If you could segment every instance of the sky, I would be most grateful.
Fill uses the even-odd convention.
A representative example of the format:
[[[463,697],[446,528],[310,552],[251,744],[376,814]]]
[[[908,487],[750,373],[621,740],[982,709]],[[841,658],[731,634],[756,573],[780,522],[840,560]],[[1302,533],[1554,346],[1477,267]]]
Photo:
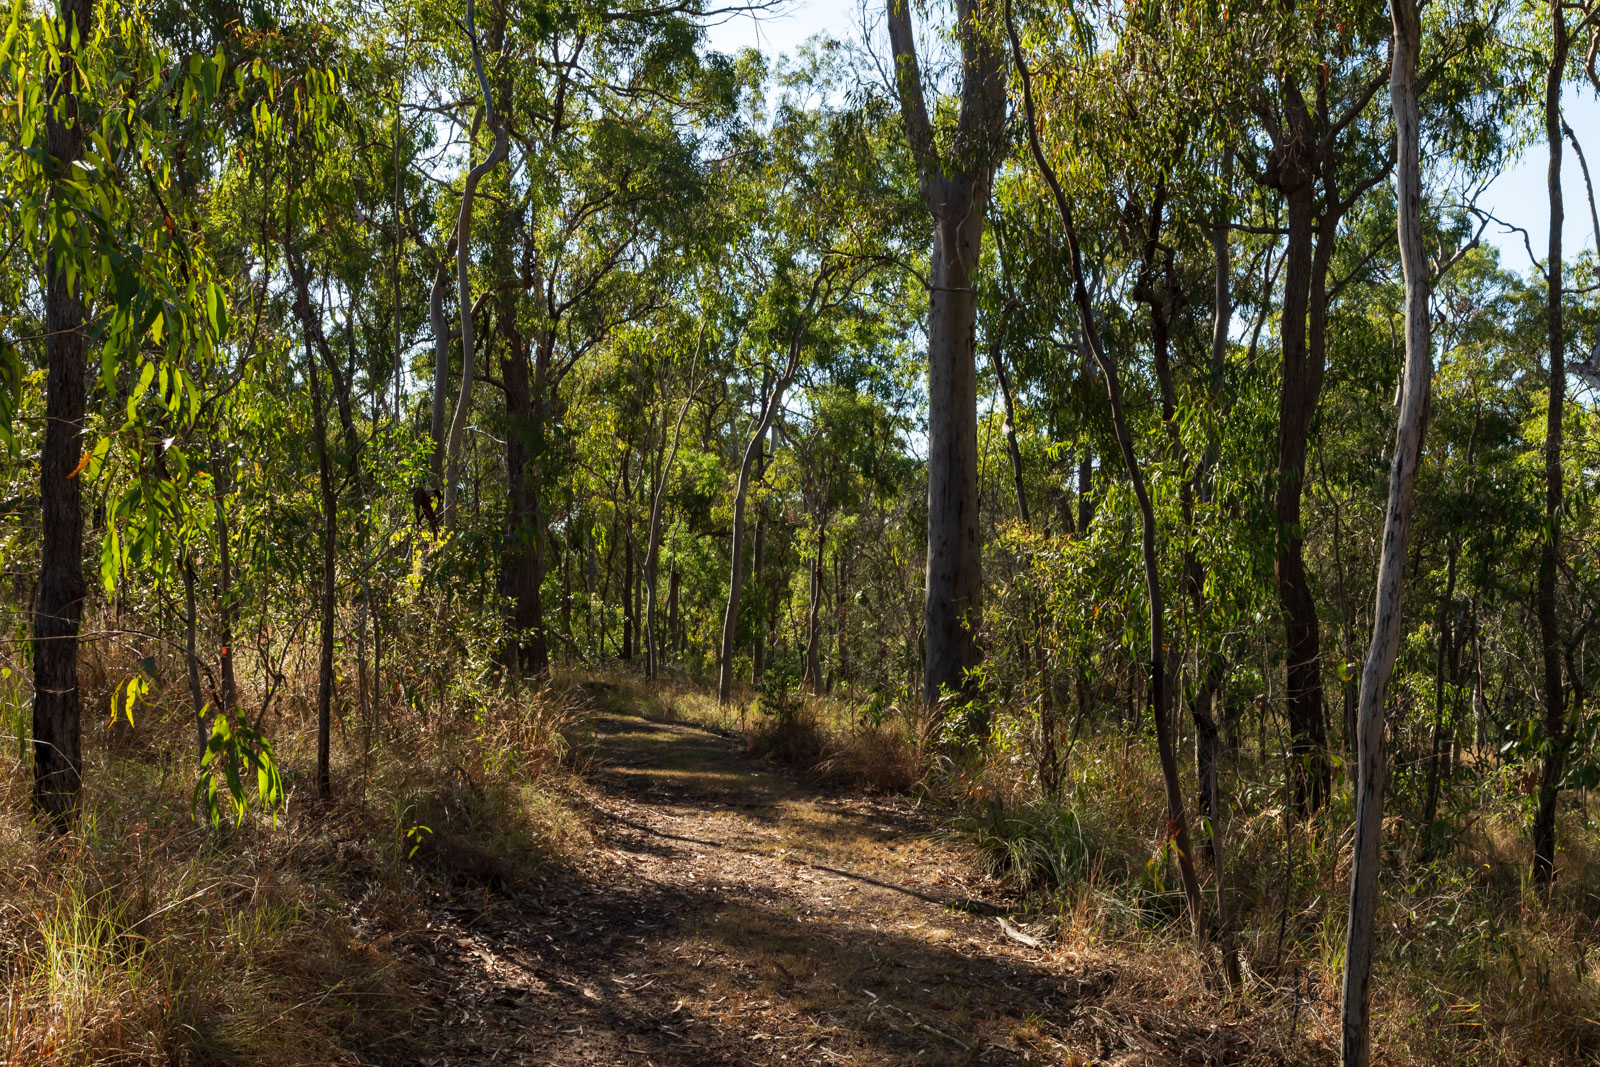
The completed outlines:
[[[793,0],[762,16],[736,15],[710,29],[709,46],[725,53],[752,46],[771,56],[792,52],[810,36],[824,32],[843,39],[859,33],[858,0]],[[1543,257],[1548,236],[1547,149],[1538,142],[1510,164],[1478,200],[1479,206],[1504,222],[1526,230],[1535,253]],[[1583,176],[1569,142],[1564,153],[1563,186],[1565,192],[1564,259],[1576,256],[1582,247],[1594,248],[1595,238]],[[1563,103],[1564,115],[1586,152],[1592,178],[1600,184],[1600,106],[1592,92],[1572,85]],[[1500,248],[1503,267],[1523,274],[1531,267],[1522,235],[1490,223],[1483,237]]]

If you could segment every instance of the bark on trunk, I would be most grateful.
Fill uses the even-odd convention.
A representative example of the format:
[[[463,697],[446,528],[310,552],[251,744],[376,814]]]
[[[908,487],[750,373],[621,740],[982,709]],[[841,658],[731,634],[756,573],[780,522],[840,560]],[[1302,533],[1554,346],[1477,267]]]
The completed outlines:
[[[1405,327],[1406,359],[1374,608],[1374,630],[1363,671],[1358,710],[1358,769],[1355,825],[1342,1003],[1342,1061],[1345,1067],[1367,1067],[1370,1056],[1370,984],[1374,952],[1384,781],[1384,697],[1400,644],[1407,541],[1433,368],[1429,314],[1430,277],[1422,234],[1419,110],[1415,77],[1422,29],[1416,0],[1391,0],[1394,46],[1390,85],[1398,164],[1398,238],[1405,285]]]
[[[1330,783],[1320,671],[1320,625],[1304,562],[1301,506],[1309,431],[1323,380],[1321,360],[1308,353],[1306,330],[1313,265],[1314,190],[1309,175],[1300,186],[1286,189],[1289,227],[1286,286],[1283,314],[1283,362],[1278,411],[1277,487],[1273,501],[1279,536],[1275,558],[1276,587],[1285,630],[1286,667],[1285,709],[1290,728],[1290,756],[1295,805],[1304,814],[1319,810],[1327,800]]]
[[[1240,981],[1238,958],[1231,942],[1219,776],[1220,736],[1212,711],[1212,695],[1221,686],[1221,660],[1214,655],[1204,655],[1199,688],[1189,707],[1196,727],[1195,753],[1200,809],[1204,814],[1203,850],[1212,865],[1224,976],[1231,989]],[[1165,202],[1165,186],[1158,186],[1147,230],[1140,283],[1136,291],[1150,308],[1153,354],[1165,428],[1172,457],[1181,470],[1190,466],[1178,422],[1177,393],[1170,357],[1170,332],[1180,295],[1176,289],[1176,271],[1171,253],[1162,253],[1159,241]],[[1203,629],[1209,611],[1205,591],[1205,570],[1186,535],[1183,556],[1185,582],[1196,620]],[[1194,467],[1193,475],[1179,483],[1179,500],[1184,529],[1192,534],[1195,524],[1195,497],[1206,492],[1208,462],[1216,447],[1214,438],[1208,444],[1206,457]],[[1222,332],[1225,347],[1225,325],[1214,329],[1212,375],[1220,377],[1220,358],[1215,333]],[[1218,281],[1218,317],[1224,314],[1226,283]],[[1226,233],[1224,229],[1218,268],[1219,274],[1226,265]],[[1158,262],[1166,280],[1162,290],[1155,289]],[[1220,402],[1220,389],[1213,387],[1212,399]]]
[[[1553,878],[1556,846],[1555,821],[1559,787],[1571,734],[1566,711],[1562,659],[1562,641],[1557,611],[1557,588],[1560,545],[1560,513],[1563,505],[1564,477],[1561,449],[1565,394],[1562,237],[1564,206],[1561,182],[1562,148],[1560,96],[1570,46],[1561,3],[1550,0],[1553,51],[1546,78],[1545,123],[1549,154],[1548,176],[1549,224],[1547,305],[1549,382],[1544,457],[1545,491],[1545,531],[1539,566],[1536,602],[1542,649],[1545,751],[1533,832],[1533,877],[1538,884],[1547,885]]]
[[[1277,593],[1285,631],[1286,673],[1285,708],[1290,730],[1290,767],[1295,805],[1303,815],[1318,810],[1326,803],[1331,786],[1320,664],[1320,625],[1304,562],[1304,536],[1301,511],[1308,440],[1324,380],[1328,273],[1340,219],[1350,204],[1338,200],[1334,184],[1332,133],[1323,134],[1329,123],[1321,96],[1314,113],[1292,78],[1280,81],[1284,114],[1267,161],[1264,183],[1284,193],[1288,234],[1285,253],[1285,287],[1281,316],[1282,370],[1279,396],[1276,487],[1273,503],[1277,527],[1275,566]],[[1316,194],[1319,181],[1324,195],[1319,207]]]
[[[1446,589],[1440,600],[1436,629],[1436,644],[1434,717],[1428,764],[1422,827],[1425,838],[1423,856],[1431,858],[1437,837],[1435,826],[1441,782],[1441,753],[1444,737],[1446,671],[1454,644],[1454,635],[1451,617],[1456,581],[1459,546],[1452,537],[1448,552]]]
[[[46,372],[45,424],[40,463],[41,522],[41,568],[33,622],[34,702],[32,712],[33,798],[36,809],[57,830],[65,830],[75,814],[82,773],[78,646],[85,593],[82,571],[81,438],[85,404],[86,350],[83,307],[53,244],[46,255],[44,280]],[[78,81],[75,48],[93,32],[90,0],[60,0],[58,31],[62,42],[59,68],[46,74],[46,96],[56,102],[46,113],[45,145],[52,169],[52,199],[62,194],[61,184],[82,157],[82,127],[78,119]]]
[[[734,650],[743,582],[743,549],[746,502],[749,483],[758,454],[763,447],[765,436],[772,424],[784,393],[798,367],[799,331],[792,340],[789,362],[766,398],[756,430],[751,435],[743,454],[735,489],[730,555],[730,580],[719,649],[718,701],[724,706],[731,701]]]
[[[631,444],[624,454],[621,471],[621,496],[622,506],[619,510],[619,524],[623,545],[624,566],[620,591],[623,611],[623,627],[620,656],[624,662],[632,662],[635,650],[635,619],[633,611],[634,559],[634,546],[629,509],[632,501],[632,487],[630,482],[629,469],[631,458]]]
[[[815,278],[804,306],[790,333],[786,363],[777,375],[770,393],[766,395],[759,420],[744,449],[736,482],[730,552],[730,582],[719,647],[718,700],[724,706],[731,701],[733,657],[743,580],[743,559],[746,498],[751,475],[764,444],[765,437],[773,425],[784,394],[799,369],[804,340],[812,318],[831,283],[833,267],[823,267]]]
[[[444,252],[445,261],[441,261],[434,277],[430,292],[429,309],[430,324],[434,339],[435,363],[431,411],[430,438],[432,445],[430,464],[432,484],[436,493],[442,494],[443,466],[445,447],[446,416],[449,379],[449,329],[444,310],[444,299],[449,287],[450,274],[447,265],[448,259],[454,254],[455,240],[453,235]]]
[[[479,183],[507,154],[508,140],[504,125],[496,120],[491,92],[484,72],[475,26],[473,0],[466,0],[466,28],[470,41],[475,70],[483,100],[484,114],[496,140],[488,157],[469,171],[464,182],[456,226],[456,266],[462,352],[462,382],[448,436],[443,494],[444,525],[452,532],[455,528],[460,457],[470,405],[475,369],[470,277],[472,208]]]
[[[681,650],[682,644],[680,634],[680,615],[679,610],[681,577],[675,557],[669,566],[667,618],[669,649],[675,654]]]
[[[989,358],[1001,393],[1005,420],[1003,428],[1011,467],[1016,500],[1020,521],[1025,525],[1031,525],[1026,493],[1022,460],[1015,430],[1016,423],[1013,397],[1010,380],[1001,355],[1001,334],[997,328],[990,338]]]
[[[908,0],[887,0],[888,31],[895,64],[897,88],[922,198],[935,223],[929,279],[928,368],[928,526],[924,613],[924,704],[935,709],[945,693],[966,691],[968,671],[982,656],[975,640],[981,607],[977,461],[975,341],[976,301],[970,276],[978,264],[993,172],[1002,148],[1006,106],[1003,52],[985,25],[994,12],[980,0],[957,0],[955,30],[962,57],[962,89],[955,141],[958,149],[941,157],[926,108]]]
[[[666,499],[666,488],[679,448],[684,419],[698,389],[698,385],[692,385],[681,403],[675,422],[670,449],[658,469],[650,511],[645,558],[646,612],[647,679],[656,679],[661,645],[657,625],[658,573],[660,548]],[[690,380],[694,378],[695,366],[692,362],[689,373]]]
[[[233,600],[231,554],[231,536],[226,506],[229,481],[226,463],[220,450],[213,450],[213,498],[218,554],[218,630],[221,688],[217,713],[231,716],[236,702],[237,688],[233,652]],[[377,667],[375,663],[374,672],[376,690]]]
[[[983,209],[974,205],[961,222],[936,221],[931,273],[928,366],[929,411],[928,434],[928,525],[924,619],[925,639],[924,698],[931,707],[948,695],[967,691],[967,671],[978,664],[980,655],[975,638],[981,615],[981,561],[977,503],[978,485],[976,391],[973,339],[977,308],[968,265],[975,265],[980,253]]]
[[[821,665],[821,636],[820,613],[823,594],[822,565],[826,534],[826,522],[819,522],[814,546],[810,579],[810,596],[807,617],[807,640],[805,652],[806,672],[806,684],[812,693],[821,694],[824,689]]]
[[[329,448],[320,374],[310,329],[306,327],[306,370],[312,403],[314,446],[317,454],[320,504],[323,515],[321,546],[320,634],[317,699],[316,785],[319,798],[326,799],[331,796],[330,744],[334,672],[336,571],[337,503]],[[310,313],[309,307],[302,307],[303,327]]]
[[[193,713],[197,731],[197,759],[204,756],[208,739],[208,726],[200,677],[197,644],[196,578],[191,560],[186,550],[180,565],[184,589],[185,656],[187,680],[190,691]]]
[[[510,634],[506,660],[520,670],[536,677],[546,674],[549,666],[548,647],[544,632],[541,594],[544,574],[544,534],[539,508],[537,462],[542,426],[542,411],[539,367],[544,361],[542,350],[530,381],[529,344],[507,317],[504,328],[506,349],[501,365],[508,421],[505,449],[507,473],[507,513],[502,565],[501,593],[509,609]]]
[[[1163,590],[1153,508],[1127,421],[1118,368],[1105,351],[1093,315],[1072,212],[1062,188],[1040,145],[1032,100],[1031,81],[1007,0],[1006,24],[1022,85],[1029,143],[1036,164],[1050,188],[1067,243],[1073,298],[1086,342],[1105,380],[1115,436],[1141,516],[1141,553],[1145,574],[1148,621],[1148,684],[1168,812],[1168,839],[1172,842],[1191,921],[1192,935],[1203,951],[1207,939],[1203,900],[1193,861],[1172,736],[1171,699],[1172,678],[1167,665]]]

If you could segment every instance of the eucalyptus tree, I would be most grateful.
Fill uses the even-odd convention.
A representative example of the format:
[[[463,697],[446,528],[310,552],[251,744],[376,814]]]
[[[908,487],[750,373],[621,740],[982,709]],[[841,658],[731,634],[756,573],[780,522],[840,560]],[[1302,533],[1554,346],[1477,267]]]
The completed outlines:
[[[742,447],[732,494],[733,525],[728,592],[719,648],[718,697],[723,704],[731,700],[735,649],[745,574],[744,524],[748,489],[787,393],[809,356],[835,336],[843,320],[875,317],[900,297],[899,289],[884,277],[884,248],[898,248],[903,204],[895,188],[896,168],[884,165],[884,117],[871,101],[840,107],[810,98],[823,66],[798,72],[781,86],[767,127],[751,147],[740,170],[741,207],[754,218],[738,252],[750,276],[742,347],[759,355],[759,413]]]
[[[1371,103],[1388,77],[1388,23],[1380,0],[1358,0],[1312,7],[1286,0],[1246,12],[1233,30],[1249,67],[1247,101],[1271,146],[1262,154],[1245,141],[1240,161],[1261,185],[1282,196],[1285,270],[1278,334],[1282,361],[1279,383],[1276,485],[1272,493],[1277,524],[1275,569],[1286,656],[1285,709],[1290,723],[1296,804],[1303,813],[1320,809],[1328,798],[1331,781],[1321,669],[1321,633],[1316,602],[1304,560],[1305,524],[1301,513],[1308,445],[1326,374],[1330,308],[1349,280],[1332,275],[1344,219],[1391,172],[1392,151]]]
[[[112,464],[121,472],[107,518],[127,517],[135,532],[126,543],[111,529],[101,552],[101,580],[110,588],[141,562],[170,575],[184,533],[183,494],[192,471],[183,445],[199,416],[202,377],[226,331],[226,302],[196,231],[198,177],[221,135],[216,110],[230,93],[221,54],[198,54],[182,65],[146,20],[99,10],[86,0],[64,0],[54,12],[17,9],[0,49],[0,75],[10,102],[0,172],[4,187],[6,242],[32,276],[6,317],[9,330],[28,323],[25,338],[5,338],[6,350],[32,356],[44,378],[38,493],[40,573],[33,613],[34,697],[32,743],[35,806],[55,829],[65,829],[73,817],[82,774],[78,643],[89,590],[84,578],[84,484],[100,485]],[[15,412],[21,360],[5,357],[3,416]],[[91,339],[100,375],[89,377]]]
[[[1006,101],[1004,52],[993,0],[956,0],[954,33],[960,56],[959,104],[950,123],[948,107],[928,107],[909,0],[886,0],[894,82],[915,167],[919,193],[935,224],[928,273],[928,526],[924,604],[924,702],[930,708],[967,687],[966,672],[981,660],[975,634],[980,618],[982,597],[978,497],[977,389],[975,353],[976,299],[973,281],[981,256],[983,233],[995,170],[1005,148]]]
[[[1563,444],[1567,383],[1567,336],[1563,238],[1565,208],[1561,174],[1565,125],[1561,105],[1575,43],[1581,50],[1588,36],[1587,63],[1592,79],[1596,43],[1600,43],[1600,5],[1548,0],[1549,36],[1544,80],[1543,123],[1548,155],[1547,187],[1549,233],[1545,264],[1547,335],[1547,395],[1543,455],[1544,527],[1535,598],[1540,640],[1544,751],[1533,829],[1533,877],[1539,884],[1548,884],[1554,876],[1556,808],[1566,758],[1576,727],[1569,713],[1569,683],[1577,684],[1577,677],[1569,678],[1562,662],[1570,653],[1558,606],[1562,561],[1561,537],[1566,498]],[[1576,22],[1568,24],[1569,7]]]
[[[542,597],[550,538],[545,496],[560,474],[564,381],[580,359],[604,345],[618,326],[645,318],[666,301],[671,266],[679,256],[696,257],[695,239],[719,232],[703,207],[707,157],[716,151],[744,77],[727,58],[697,54],[698,27],[692,7],[664,9],[583,5],[552,15],[545,7],[497,11],[501,33],[483,52],[485,90],[498,96],[512,167],[495,183],[497,205],[492,241],[479,255],[488,313],[492,312],[501,353],[498,375],[485,378],[503,397],[507,483],[500,567],[514,661],[526,670],[541,674],[550,663]],[[435,95],[452,100],[454,91],[443,85]]]
[[[1405,360],[1379,567],[1373,633],[1362,675],[1358,722],[1358,764],[1355,831],[1346,943],[1342,1017],[1342,1062],[1348,1067],[1365,1067],[1370,1058],[1369,994],[1378,894],[1377,876],[1385,773],[1383,746],[1385,693],[1401,640],[1401,607],[1416,474],[1421,459],[1423,430],[1433,370],[1433,347],[1430,316],[1431,287],[1422,221],[1421,122],[1417,76],[1423,24],[1417,0],[1391,0],[1394,45],[1390,81],[1390,105],[1395,129],[1398,197],[1398,242],[1405,283]]]
[[[1167,808],[1168,832],[1187,902],[1192,934],[1202,948],[1208,940],[1202,893],[1195,868],[1173,743],[1173,695],[1175,672],[1168,658],[1166,593],[1156,511],[1151,491],[1148,461],[1138,454],[1126,391],[1131,369],[1110,352],[1089,291],[1075,207],[1087,198],[1077,188],[1070,194],[1048,152],[1039,125],[1033,78],[1014,15],[1008,3],[1005,22],[1020,83],[1027,139],[1033,160],[1054,207],[1066,247],[1064,256],[1081,334],[1104,380],[1115,439],[1138,511],[1148,633],[1146,649],[1149,691]],[[1074,89],[1093,99],[1106,83],[1116,83],[1124,58],[1139,66],[1139,48],[1135,41],[1126,56],[1117,47],[1101,53],[1088,46],[1078,51],[1069,46],[1056,55],[1049,90],[1064,97]],[[1147,160],[1129,146],[1134,182],[1149,181],[1146,195],[1163,182],[1163,160]],[[1051,147],[1072,157],[1085,140],[1068,124],[1051,131],[1060,140]],[[1071,174],[1082,181],[1084,172],[1079,168]],[[1131,35],[1117,40],[1119,46],[1130,41]]]
[[[95,34],[90,0],[61,0],[58,19],[39,25],[47,102],[43,111],[46,157],[44,201],[49,205],[54,229],[68,241],[45,240],[43,260],[47,383],[44,438],[40,459],[41,565],[33,628],[34,664],[33,754],[35,804],[54,824],[63,826],[72,813],[82,774],[77,649],[85,589],[82,573],[82,498],[80,481],[87,359],[81,267],[70,263],[73,223],[70,205],[73,189],[68,177],[84,155],[84,125],[92,117],[80,109],[80,96],[85,87],[78,52]]]

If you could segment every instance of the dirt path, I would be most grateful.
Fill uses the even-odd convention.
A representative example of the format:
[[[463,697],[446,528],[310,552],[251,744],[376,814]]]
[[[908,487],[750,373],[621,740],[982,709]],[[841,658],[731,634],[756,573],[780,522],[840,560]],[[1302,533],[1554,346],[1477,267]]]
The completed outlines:
[[[1113,969],[1070,970],[1008,936],[997,919],[1003,901],[957,852],[929,836],[927,824],[903,804],[832,794],[742,757],[733,742],[687,726],[596,712],[597,765],[592,795],[601,842],[581,869],[560,874],[532,893],[443,905],[432,918],[424,949],[436,1012],[418,1019],[417,1064],[475,1063],[596,1065],[1229,1063],[1239,1058],[1235,1040],[1213,1026],[1172,1033],[1109,1015],[1100,1002],[1119,980]]]

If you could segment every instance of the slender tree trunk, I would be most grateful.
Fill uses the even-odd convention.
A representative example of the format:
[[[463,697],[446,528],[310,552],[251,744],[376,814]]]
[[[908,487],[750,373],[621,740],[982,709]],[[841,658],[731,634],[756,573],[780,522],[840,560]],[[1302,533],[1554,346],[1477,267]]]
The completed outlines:
[[[799,338],[797,333],[792,344],[789,364],[777,379],[770,394],[766,397],[758,424],[744,451],[735,488],[730,554],[730,580],[720,645],[718,695],[719,703],[725,705],[731,702],[734,648],[743,582],[743,548],[747,492],[752,472],[766,435],[774,420],[784,392],[798,366]]]
[[[811,565],[810,594],[807,618],[806,669],[806,683],[813,694],[821,694],[824,690],[821,666],[821,638],[820,613],[823,594],[822,568],[826,534],[826,520],[819,520]]]
[[[1026,493],[1022,460],[1016,434],[1016,420],[1011,385],[1001,354],[1001,332],[996,328],[990,338],[989,357],[1002,397],[1005,420],[1003,427],[1012,473],[1019,518],[1024,525],[1031,524]]]
[[[1284,296],[1281,314],[1282,368],[1279,396],[1276,487],[1273,502],[1277,527],[1275,566],[1277,593],[1285,631],[1286,669],[1285,709],[1290,729],[1290,768],[1295,806],[1304,814],[1321,809],[1331,788],[1320,672],[1320,632],[1315,603],[1305,569],[1301,510],[1308,439],[1324,378],[1325,279],[1338,219],[1328,166],[1317,167],[1321,139],[1310,109],[1292,79],[1282,83],[1286,120],[1267,161],[1265,183],[1284,193],[1288,231]],[[1328,195],[1319,224],[1315,187],[1320,170]]]
[[[505,543],[501,563],[501,592],[509,608],[511,629],[507,661],[536,678],[549,670],[548,646],[544,638],[541,597],[543,574],[543,530],[538,514],[536,459],[541,403],[530,380],[529,346],[508,317],[504,324],[506,351],[501,362],[508,425],[505,447],[507,474],[507,505]]]
[[[393,421],[398,424],[403,396],[403,352],[401,270],[405,246],[403,175],[401,164],[402,106],[398,90],[395,97],[394,129],[391,164],[394,176],[392,207],[395,245],[390,267],[393,366],[374,401],[375,412],[380,412],[384,406],[384,394],[391,383],[394,391],[392,413]],[[376,689],[377,667],[377,644],[375,627],[375,647],[374,684]]]
[[[1455,590],[1459,544],[1452,538],[1448,551],[1447,576],[1446,588],[1440,602],[1436,628],[1437,638],[1436,650],[1434,718],[1428,765],[1422,826],[1426,838],[1425,855],[1432,855],[1435,837],[1434,825],[1437,815],[1441,773],[1441,750],[1444,734],[1446,670],[1453,642],[1451,616]]]
[[[489,86],[483,70],[475,26],[473,0],[466,0],[466,26],[483,102],[484,113],[496,140],[488,157],[469,170],[463,185],[456,226],[456,266],[462,354],[462,381],[447,443],[443,496],[444,524],[449,531],[455,529],[460,456],[470,407],[475,367],[470,281],[472,210],[479,182],[507,155],[508,141],[504,125],[496,120]]]
[[[1115,434],[1141,517],[1141,556],[1144,564],[1148,618],[1148,684],[1167,805],[1168,830],[1188,905],[1193,937],[1203,950],[1206,940],[1203,898],[1193,861],[1172,736],[1171,691],[1172,678],[1167,668],[1164,595],[1153,508],[1127,420],[1118,368],[1105,351],[1093,315],[1072,212],[1062,188],[1039,143],[1031,91],[1031,80],[1007,0],[1006,22],[1018,71],[1021,77],[1029,142],[1035,162],[1050,188],[1067,243],[1073,297],[1084,336],[1105,381]]]
[[[1545,122],[1548,150],[1549,239],[1547,260],[1548,370],[1548,397],[1544,454],[1545,496],[1545,530],[1539,566],[1536,603],[1542,650],[1545,751],[1533,831],[1533,878],[1538,884],[1547,885],[1553,879],[1556,844],[1556,811],[1560,784],[1571,733],[1566,712],[1557,590],[1560,549],[1560,515],[1565,494],[1562,449],[1565,390],[1562,235],[1564,206],[1561,182],[1562,142],[1560,99],[1569,48],[1563,5],[1557,0],[1550,0],[1553,51],[1546,77]]]
[[[1370,1060],[1370,985],[1375,943],[1383,795],[1386,770],[1383,746],[1385,694],[1400,644],[1407,541],[1412,514],[1416,470],[1420,461],[1433,366],[1429,315],[1430,281],[1422,228],[1419,109],[1415,79],[1422,31],[1417,0],[1390,0],[1395,39],[1390,86],[1398,168],[1398,238],[1405,285],[1405,328],[1406,358],[1377,583],[1373,636],[1363,670],[1358,715],[1358,768],[1355,830],[1345,956],[1342,1013],[1342,1054],[1344,1067],[1367,1067]]]
[[[449,288],[450,274],[446,263],[441,262],[435,274],[430,291],[429,308],[430,323],[434,339],[435,362],[431,409],[430,437],[432,448],[430,460],[432,483],[438,493],[442,494],[443,469],[445,448],[446,417],[450,362],[450,339],[448,323],[444,309],[444,300]],[[455,237],[451,237],[444,254],[446,261],[454,253]]]
[[[212,453],[214,522],[217,541],[219,578],[218,591],[218,619],[219,661],[221,681],[220,706],[215,710],[222,715],[232,715],[237,699],[237,689],[233,651],[234,636],[233,632],[234,614],[230,527],[226,507],[226,498],[229,491],[229,471],[221,450],[214,449]]]
[[[647,678],[654,680],[657,674],[661,643],[657,625],[657,607],[659,556],[666,499],[666,489],[679,447],[684,419],[698,389],[698,385],[691,385],[679,408],[674,427],[670,450],[658,467],[651,505],[645,558],[646,610]],[[695,366],[691,364],[690,379],[694,377]]]
[[[680,592],[681,576],[677,566],[677,561],[675,557],[669,563],[668,592],[668,604],[667,609],[669,646],[674,654],[681,651],[682,645],[680,625]]]
[[[744,576],[743,563],[746,500],[750,479],[767,434],[773,426],[784,394],[799,369],[804,340],[811,319],[825,290],[831,286],[832,267],[824,267],[814,279],[807,299],[790,333],[786,363],[774,380],[771,392],[765,396],[760,418],[743,451],[735,491],[730,551],[730,582],[719,648],[719,670],[718,693],[719,704],[727,705],[731,700],[734,645]]]
[[[620,500],[625,502],[619,512],[620,534],[622,538],[624,566],[620,591],[623,611],[623,628],[621,648],[621,657],[624,662],[632,662],[635,650],[635,624],[633,591],[634,581],[634,544],[631,527],[632,488],[630,483],[629,468],[631,457],[631,443],[624,454],[621,473],[621,489]]]
[[[770,630],[771,602],[772,598],[764,580],[766,572],[766,546],[767,518],[764,508],[758,510],[753,537],[751,567],[753,589],[759,597],[754,624],[754,637],[752,653],[752,681],[759,684],[764,676],[766,661],[767,641]],[[754,478],[760,481],[771,458],[775,454],[778,438],[776,421],[770,430],[771,442],[757,457]],[[761,396],[765,396],[771,391],[771,373],[764,370]]]
[[[323,514],[321,546],[320,635],[317,699],[316,785],[319,798],[328,799],[331,795],[330,742],[334,678],[337,506],[319,368],[310,329],[306,328],[305,340],[307,357],[306,369],[312,403],[314,445],[318,463],[320,503]],[[310,315],[309,306],[302,309],[302,317]]]
[[[562,570],[561,623],[564,646],[563,662],[570,668],[575,644],[572,614],[573,591],[572,570],[573,558],[575,549],[572,541],[573,517],[569,509],[563,536]]]
[[[65,830],[75,815],[82,774],[78,644],[86,589],[82,573],[82,483],[79,478],[85,405],[86,349],[83,306],[54,243],[46,253],[44,286],[46,375],[45,418],[39,473],[41,500],[40,576],[33,622],[34,701],[32,710],[33,798],[36,809],[57,830]],[[75,50],[94,31],[91,0],[60,0],[57,31],[61,45],[58,68],[45,72],[47,100],[45,146],[52,171],[51,199],[64,195],[63,184],[83,154],[83,135],[78,113],[79,80]]]
[[[849,675],[848,643],[846,634],[848,601],[846,591],[846,582],[849,554],[836,548],[835,557],[835,662],[833,669],[833,684],[829,685],[830,692],[834,684],[846,685]]]
[[[203,692],[200,679],[197,642],[196,578],[191,558],[185,548],[180,566],[184,589],[185,657],[187,679],[190,691],[193,712],[197,733],[197,758],[202,758],[206,750],[209,732]]]
[[[1319,810],[1326,801],[1330,784],[1326,756],[1326,732],[1320,676],[1320,625],[1304,562],[1304,540],[1301,511],[1307,444],[1323,371],[1307,350],[1305,328],[1313,263],[1312,246],[1314,199],[1310,179],[1304,184],[1287,190],[1289,226],[1288,272],[1283,313],[1283,369],[1279,400],[1278,477],[1274,503],[1279,535],[1275,564],[1278,597],[1285,628],[1286,667],[1285,707],[1290,727],[1290,756],[1294,802],[1303,814]]]
[[[1220,736],[1212,710],[1212,696],[1221,683],[1221,660],[1213,655],[1202,655],[1201,681],[1189,710],[1196,727],[1195,753],[1200,809],[1205,814],[1203,851],[1210,860],[1215,884],[1218,922],[1222,935],[1222,958],[1224,977],[1231,989],[1240,979],[1237,955],[1231,943],[1222,829],[1223,823],[1219,778]],[[1190,464],[1178,423],[1177,394],[1170,359],[1170,331],[1177,298],[1174,283],[1175,268],[1169,257],[1165,264],[1166,292],[1157,292],[1152,284],[1160,251],[1158,240],[1164,206],[1164,187],[1157,192],[1146,239],[1141,297],[1150,307],[1153,355],[1162,407],[1162,417],[1172,456],[1181,470]],[[1205,570],[1186,536],[1183,554],[1185,582],[1196,620],[1203,626],[1209,612],[1205,592]],[[1195,525],[1194,497],[1205,492],[1208,463],[1216,443],[1208,442],[1207,454],[1195,468],[1192,477],[1179,482],[1180,509],[1185,531],[1192,535]],[[1213,400],[1220,400],[1220,389],[1213,389]]]

